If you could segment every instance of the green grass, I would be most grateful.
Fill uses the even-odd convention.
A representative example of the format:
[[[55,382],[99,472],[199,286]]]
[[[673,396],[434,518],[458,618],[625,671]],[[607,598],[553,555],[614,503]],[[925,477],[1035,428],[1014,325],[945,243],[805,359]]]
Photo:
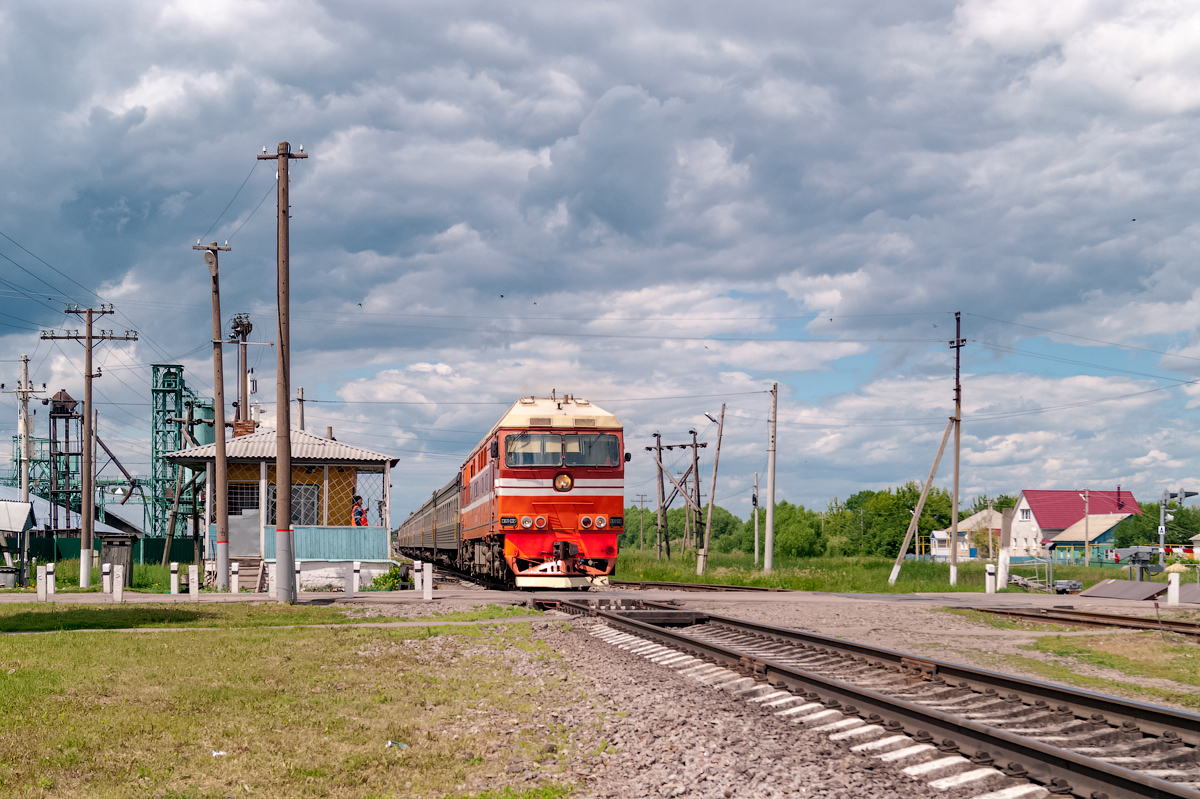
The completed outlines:
[[[577,701],[580,685],[526,624],[486,629],[471,627],[197,630],[123,634],[58,634],[5,637],[0,662],[0,795],[15,797],[89,796],[101,799],[154,796],[211,799],[228,796],[295,797],[471,796],[470,786],[485,781],[498,787],[477,795],[489,799],[556,799],[570,794],[574,786],[554,784],[504,791],[508,759],[518,755],[534,768],[555,763],[563,755],[542,753],[547,741],[578,752],[592,745],[547,714]],[[546,665],[547,679],[515,681],[505,659],[515,646]],[[384,748],[387,740],[404,742],[407,749]]]
[[[77,593],[100,592],[102,583],[102,576],[100,567],[92,568],[90,587],[85,589],[78,586],[80,565],[79,559],[58,561],[55,565],[55,579],[56,591],[62,593]],[[133,564],[130,590],[142,592],[170,593],[170,569],[154,564]],[[24,589],[17,589],[17,592],[37,593],[31,578],[31,586]],[[181,570],[186,578],[186,565],[181,565]]]
[[[960,616],[970,621],[986,626],[998,629],[1033,632],[1054,631],[1061,632],[1065,630],[1079,629],[1067,625],[1024,621],[977,610],[958,608],[936,607],[930,609],[934,612],[942,612]]]
[[[804,558],[776,558],[772,575],[763,574],[761,564],[755,567],[752,556],[741,553],[713,553],[710,558],[708,572],[704,577],[695,574],[695,553],[676,554],[671,561],[656,559],[653,552],[625,549],[620,553],[614,579],[758,586],[810,591],[851,593],[983,592],[985,587],[986,564],[977,560],[959,564],[957,586],[949,586],[949,564],[906,561],[895,586],[887,584],[894,559],[867,556]],[[1055,568],[1055,579],[1082,579],[1085,588],[1102,580],[1120,576],[1120,572],[1099,567],[1059,566]],[[1009,570],[1015,575],[1034,577],[1034,568],[1016,565]],[[1002,591],[1024,593],[1026,589],[1011,586]]]
[[[1162,636],[1159,632],[1148,631],[1127,634],[1077,637],[1041,636],[1030,648],[1064,658],[1071,658],[1094,666],[1111,669],[1135,677],[1165,679],[1189,685],[1200,685],[1200,648],[1188,638],[1173,634]]]

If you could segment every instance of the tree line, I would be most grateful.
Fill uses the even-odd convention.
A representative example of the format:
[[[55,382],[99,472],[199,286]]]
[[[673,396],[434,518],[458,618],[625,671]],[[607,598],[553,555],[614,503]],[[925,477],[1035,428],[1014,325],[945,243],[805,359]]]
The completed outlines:
[[[821,511],[780,500],[775,506],[775,551],[777,555],[799,557],[871,555],[894,557],[899,551],[920,494],[920,485],[911,481],[902,486],[876,491],[866,490],[855,493],[844,501],[835,498]],[[753,553],[754,549],[753,517],[744,521],[721,506],[714,506],[711,538],[713,551]],[[643,529],[647,551],[655,547],[656,510],[631,506],[625,510],[625,528],[618,541],[621,548],[638,548],[641,538],[639,529]],[[932,530],[949,529],[951,517],[951,496],[947,489],[934,487],[929,493],[918,523],[918,534],[927,540]],[[981,495],[960,506],[960,520],[987,508],[990,499],[993,509],[1002,509],[1016,505],[1016,497],[1002,494],[996,497]],[[666,522],[674,553],[684,536],[685,512],[682,507],[667,511]],[[758,530],[760,549],[765,539],[765,511],[760,508]]]

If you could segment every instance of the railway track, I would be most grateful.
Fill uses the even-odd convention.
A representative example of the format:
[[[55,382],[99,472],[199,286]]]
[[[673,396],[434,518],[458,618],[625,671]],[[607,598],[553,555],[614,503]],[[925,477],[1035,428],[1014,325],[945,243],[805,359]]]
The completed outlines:
[[[1028,799],[1070,795],[1092,799],[1200,796],[1200,715],[1009,676],[796,630],[675,608],[657,603],[626,602],[607,607],[598,602],[560,602],[561,609],[594,618],[590,632],[606,642],[643,655],[686,676],[737,693],[785,718],[818,730],[860,754],[888,763],[936,788],[963,790],[988,799]]]
[[[609,579],[609,585],[615,587],[642,589],[661,589],[700,592],[785,592],[789,589],[754,586],[695,583],[661,582],[657,581],[636,581],[614,580]]]
[[[1061,624],[1071,626],[1106,628],[1114,627],[1141,630],[1163,630],[1200,638],[1200,624],[1185,621],[1169,620],[1140,616],[1078,610],[1067,608],[1011,608],[959,607],[955,610],[973,610],[1026,622]]]

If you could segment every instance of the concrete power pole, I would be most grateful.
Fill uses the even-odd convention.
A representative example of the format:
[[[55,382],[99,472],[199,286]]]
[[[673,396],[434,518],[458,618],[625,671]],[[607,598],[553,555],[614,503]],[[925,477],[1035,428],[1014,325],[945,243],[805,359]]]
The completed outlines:
[[[778,401],[778,382],[772,384],[771,395],[771,407],[769,421],[768,454],[767,497],[767,505],[765,513],[765,542],[763,562],[764,566],[764,573],[772,573],[773,567],[775,492],[776,448],[777,407]]]
[[[950,572],[949,583],[952,587],[957,584],[958,569],[957,568],[959,543],[958,538],[960,461],[962,410],[962,395],[960,370],[961,360],[961,350],[966,341],[961,336],[961,312],[955,312],[956,338],[949,344],[955,353],[954,427],[953,489],[951,519]]]
[[[259,160],[277,160],[277,291],[278,313],[277,346],[277,397],[276,401],[277,423],[276,448],[276,600],[283,604],[293,604],[299,587],[294,584],[295,553],[291,524],[291,476],[290,413],[290,243],[289,161],[293,159],[309,157],[300,146],[298,153],[292,153],[289,142],[279,142],[275,156],[265,152],[257,156]]]
[[[304,401],[305,403],[304,392],[304,388],[304,387],[298,387],[297,401],[298,405],[298,424],[301,431],[305,430]]]
[[[29,503],[29,475],[32,456],[31,447],[32,425],[28,407],[29,398],[33,395],[44,392],[45,386],[41,389],[34,389],[29,379],[28,370],[29,356],[23,354],[21,358],[22,368],[21,377],[17,389],[3,392],[16,394],[20,403],[18,425],[18,431],[20,439],[20,473],[19,477],[21,503]],[[22,545],[20,549],[19,558],[21,571],[20,576],[22,586],[26,584],[25,570],[28,559],[28,530],[21,535]],[[0,383],[0,389],[5,388]]]
[[[215,512],[216,538],[217,588],[221,591],[229,589],[228,478],[224,415],[225,411],[224,388],[222,323],[220,305],[219,270],[219,252],[227,252],[232,249],[227,245],[219,247],[216,241],[204,246],[198,242],[192,249],[204,251],[204,260],[210,272],[213,337],[215,462],[214,467],[213,507]],[[174,528],[168,531],[173,540]],[[177,490],[181,483],[177,478],[176,484]],[[177,496],[175,502],[177,508],[178,500]]]
[[[81,309],[76,305],[66,309],[66,313],[85,317],[86,330],[83,334],[76,330],[69,334],[56,334],[52,331],[42,331],[41,340],[70,340],[83,341],[85,348],[83,438],[81,450],[81,561],[79,587],[90,586],[91,556],[85,558],[84,553],[93,553],[93,539],[95,518],[94,467],[90,443],[92,439],[92,379],[103,375],[99,369],[93,374],[93,349],[96,341],[138,341],[137,331],[125,331],[125,335],[119,336],[110,331],[93,332],[94,317],[114,314],[114,307],[110,304],[96,309]]]
[[[656,524],[657,536],[656,540],[657,552],[656,558],[661,561],[663,554],[664,536],[664,516],[665,488],[661,463],[662,449],[661,434],[655,433],[656,444],[655,448],[658,473],[657,474],[657,491],[658,507]],[[669,561],[669,539],[667,545],[667,556]]]
[[[706,572],[711,536],[712,515],[715,498],[719,459],[723,430],[723,423],[726,405],[722,404],[718,427],[717,440],[710,488],[706,522],[704,528],[704,537],[703,548],[697,561],[697,574],[702,575]],[[697,491],[697,503],[699,503],[699,491]]]

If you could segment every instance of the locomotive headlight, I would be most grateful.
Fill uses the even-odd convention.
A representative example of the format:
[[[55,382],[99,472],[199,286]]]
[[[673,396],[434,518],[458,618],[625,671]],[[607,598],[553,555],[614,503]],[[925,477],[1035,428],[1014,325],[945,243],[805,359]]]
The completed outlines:
[[[604,516],[597,516],[595,520],[595,525],[598,529],[602,529],[606,527],[606,520]]]
[[[530,529],[533,525],[533,519],[528,516],[523,516],[521,520],[521,526],[525,529]]]
[[[546,528],[547,520],[545,516],[538,516],[535,521],[536,526],[538,529],[542,529]]]
[[[579,525],[585,529],[590,529],[593,523],[591,517],[586,516],[582,516],[579,520]]]
[[[568,474],[560,474],[555,477],[553,486],[556,491],[563,492],[571,490],[573,483],[573,478]]]

